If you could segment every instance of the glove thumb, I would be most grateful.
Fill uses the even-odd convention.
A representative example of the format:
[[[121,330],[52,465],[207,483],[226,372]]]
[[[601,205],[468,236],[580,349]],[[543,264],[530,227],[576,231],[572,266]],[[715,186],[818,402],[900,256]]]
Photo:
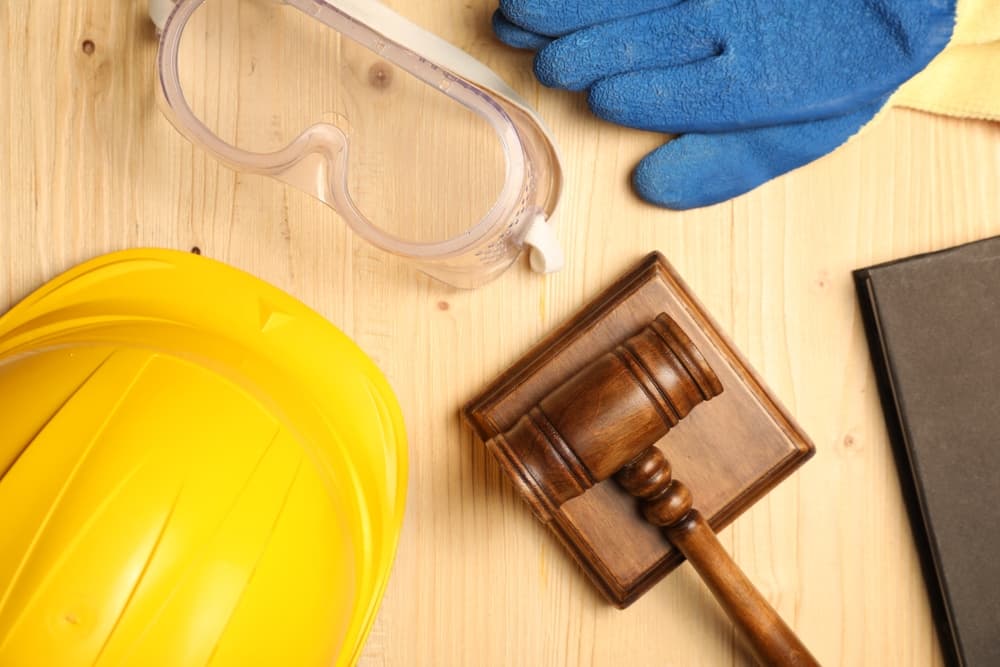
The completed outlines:
[[[850,114],[821,120],[713,134],[687,134],[673,140],[649,154],[639,163],[633,174],[633,185],[638,195],[648,202],[667,208],[681,210],[703,207],[724,201],[750,191],[765,182],[817,159],[837,148],[854,135],[876,115],[885,103],[884,99]]]

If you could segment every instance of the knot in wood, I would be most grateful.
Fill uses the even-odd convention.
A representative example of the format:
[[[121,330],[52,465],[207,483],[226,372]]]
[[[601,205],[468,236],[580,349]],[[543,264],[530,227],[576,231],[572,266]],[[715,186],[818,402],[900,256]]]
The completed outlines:
[[[392,67],[385,62],[379,61],[370,66],[368,73],[368,81],[371,86],[379,90],[385,90],[390,86],[393,80],[394,73]]]

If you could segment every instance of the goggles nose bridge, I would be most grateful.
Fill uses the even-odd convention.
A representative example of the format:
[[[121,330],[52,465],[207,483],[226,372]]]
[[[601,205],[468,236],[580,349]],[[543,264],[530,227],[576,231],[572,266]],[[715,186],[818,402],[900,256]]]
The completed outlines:
[[[345,211],[342,203],[350,201],[347,185],[348,155],[350,144],[349,133],[332,123],[320,122],[308,127],[294,139],[280,155],[284,155],[284,160],[279,159],[274,170],[268,174],[332,207],[342,215],[350,215],[358,210],[352,205]],[[281,2],[281,0],[268,0],[272,2]]]

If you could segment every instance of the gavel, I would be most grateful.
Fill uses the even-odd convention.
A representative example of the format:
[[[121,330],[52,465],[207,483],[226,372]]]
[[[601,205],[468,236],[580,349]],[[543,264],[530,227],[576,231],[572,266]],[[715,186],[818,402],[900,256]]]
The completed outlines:
[[[691,492],[681,481],[673,479],[669,462],[656,443],[697,406],[723,393],[722,383],[695,345],[669,316],[662,312],[650,325],[607,354],[602,355],[537,403],[510,428],[488,443],[529,496],[537,512],[547,513],[610,477],[638,501],[643,514],[690,562],[732,620],[744,633],[757,659],[766,665],[785,666],[819,665],[804,645],[728,555],[709,525],[695,507]]]

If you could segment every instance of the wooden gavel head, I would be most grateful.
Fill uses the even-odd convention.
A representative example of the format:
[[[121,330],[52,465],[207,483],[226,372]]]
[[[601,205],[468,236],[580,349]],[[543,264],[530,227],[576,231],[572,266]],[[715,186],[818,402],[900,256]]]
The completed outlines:
[[[554,509],[632,464],[640,465],[648,450],[696,406],[722,393],[723,385],[690,339],[670,317],[661,313],[650,325],[612,351],[600,357],[542,399],[510,428],[489,443],[500,462],[520,485],[534,510],[545,521]],[[649,463],[648,475],[634,474],[618,481],[638,485],[654,484],[663,467]]]
[[[564,503],[611,476],[636,500],[647,522],[661,529],[662,535],[686,557],[735,623],[743,630],[760,662],[767,665],[819,667],[814,657],[727,554],[711,528],[695,507],[692,494],[681,481],[673,479],[669,462],[655,444],[698,405],[722,393],[721,382],[696,347],[670,317],[661,313],[650,325],[618,347],[593,362],[546,396],[516,421],[513,427],[491,439],[487,444],[521,488],[522,494],[542,520],[547,522]]]

